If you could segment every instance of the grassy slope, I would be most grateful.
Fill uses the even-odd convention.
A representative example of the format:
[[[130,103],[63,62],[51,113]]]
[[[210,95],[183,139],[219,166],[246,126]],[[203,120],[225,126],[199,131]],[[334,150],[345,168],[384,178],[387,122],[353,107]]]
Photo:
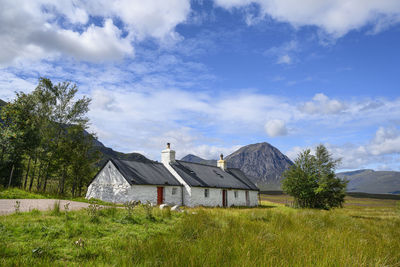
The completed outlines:
[[[34,193],[26,191],[16,188],[9,188],[11,189],[6,189],[0,190],[0,199],[43,199],[52,198],[47,195],[44,194]]]
[[[395,202],[387,200],[373,200],[370,206],[348,205],[344,208],[330,211],[308,210],[295,210],[282,205],[264,201],[262,207],[251,209],[206,209],[202,208],[190,209],[188,213],[173,213],[155,208],[151,211],[156,220],[150,219],[144,208],[138,207],[133,211],[133,216],[129,217],[126,210],[113,208],[102,211],[97,222],[92,220],[86,211],[71,212],[67,215],[48,212],[42,213],[37,211],[0,217],[0,235],[2,239],[0,246],[0,265],[22,264],[43,265],[113,265],[117,266],[136,265],[152,266],[156,265],[169,266],[307,266],[315,265],[324,266],[368,266],[385,265],[396,266],[400,264],[400,209]],[[80,248],[73,243],[81,237],[86,245]]]
[[[9,188],[11,189],[6,189],[0,190],[0,199],[63,199],[82,202],[89,203],[95,203],[105,205],[109,205],[110,203],[102,201],[97,199],[93,199],[89,200],[83,197],[70,197],[44,193],[30,192],[16,188]]]

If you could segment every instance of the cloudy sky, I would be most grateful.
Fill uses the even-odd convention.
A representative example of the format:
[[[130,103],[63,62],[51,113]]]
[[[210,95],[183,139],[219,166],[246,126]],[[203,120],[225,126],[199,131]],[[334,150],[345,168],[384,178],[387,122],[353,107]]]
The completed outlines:
[[[160,151],[170,141],[180,157],[192,153],[205,158],[216,158],[219,153],[228,154],[241,146],[258,142],[269,142],[293,159],[301,149],[314,147],[320,143],[326,144],[334,156],[343,158],[341,170],[368,168],[380,170],[400,170],[400,0],[213,0],[138,0],[90,1],[68,0],[0,0],[0,98],[9,101],[13,99],[15,90],[29,92],[35,88],[39,77],[44,76],[56,82],[68,80],[79,85],[81,95],[92,97],[90,115],[91,129],[105,145],[122,152],[139,152],[158,161]]]

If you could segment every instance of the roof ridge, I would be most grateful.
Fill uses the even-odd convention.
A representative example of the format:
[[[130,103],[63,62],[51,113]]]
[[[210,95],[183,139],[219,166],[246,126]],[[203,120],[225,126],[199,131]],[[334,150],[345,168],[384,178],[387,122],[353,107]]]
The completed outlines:
[[[146,164],[151,164],[149,163],[158,164],[162,164],[162,163],[157,161],[151,160],[150,160],[146,162],[141,161],[137,160],[130,160],[124,159],[112,158],[108,159],[111,160],[123,161],[130,162],[134,162]]]

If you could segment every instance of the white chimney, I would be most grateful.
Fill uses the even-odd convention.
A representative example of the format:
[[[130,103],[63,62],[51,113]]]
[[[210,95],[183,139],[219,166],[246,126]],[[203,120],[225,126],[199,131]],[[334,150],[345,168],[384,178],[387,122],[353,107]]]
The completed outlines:
[[[217,166],[220,168],[224,171],[227,169],[227,164],[225,160],[223,158],[223,154],[220,155],[220,160],[217,161]]]
[[[170,143],[167,143],[167,146],[165,150],[162,150],[161,157],[161,162],[164,164],[174,163],[175,161],[175,151],[170,149]]]

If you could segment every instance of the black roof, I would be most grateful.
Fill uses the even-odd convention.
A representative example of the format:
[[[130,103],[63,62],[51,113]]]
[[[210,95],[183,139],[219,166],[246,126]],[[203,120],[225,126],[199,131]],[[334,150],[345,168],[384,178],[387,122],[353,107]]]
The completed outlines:
[[[176,161],[175,163],[171,163],[171,165],[176,172],[184,179],[187,184],[193,187],[227,188],[230,189],[256,190],[260,190],[246,177],[246,175],[238,169],[232,169],[230,168],[225,171],[221,170],[219,167],[213,166],[197,163],[181,161]]]
[[[228,168],[228,172],[237,178],[242,182],[244,183],[253,190],[259,190],[259,188],[243,173],[240,169],[236,168]]]
[[[110,160],[124,177],[131,185],[161,185],[182,186],[177,179],[165,168],[163,164],[154,161],[148,162],[131,161],[114,159],[110,159]]]

